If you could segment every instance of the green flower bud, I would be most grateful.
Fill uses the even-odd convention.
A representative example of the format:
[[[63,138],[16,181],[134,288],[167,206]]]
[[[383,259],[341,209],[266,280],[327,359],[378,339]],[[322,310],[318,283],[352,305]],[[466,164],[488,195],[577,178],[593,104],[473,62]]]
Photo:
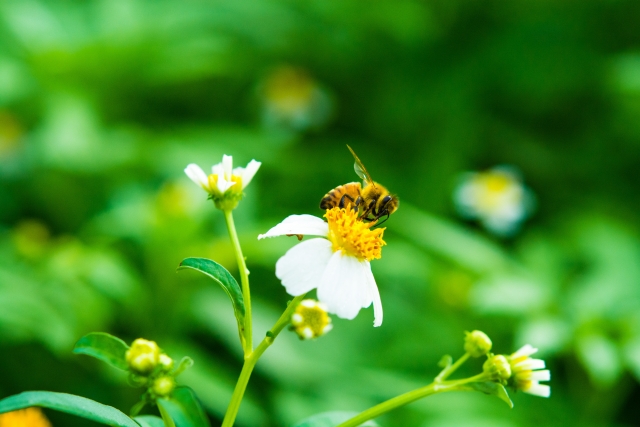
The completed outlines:
[[[152,387],[152,392],[156,395],[162,397],[169,395],[174,389],[176,385],[174,379],[169,376],[161,376],[154,381]]]
[[[489,337],[484,333],[478,330],[475,330],[471,332],[465,332],[466,336],[464,346],[465,351],[475,358],[485,355],[490,351],[492,347],[492,343]]]
[[[135,340],[132,344],[130,348],[126,353],[125,358],[131,370],[143,375],[151,373],[159,363],[160,355],[160,349],[154,341],[149,341],[141,338]]]
[[[302,340],[317,338],[329,332],[332,328],[331,319],[328,315],[326,306],[323,304],[311,299],[307,299],[300,302],[291,319],[292,328]]]
[[[174,366],[174,362],[172,358],[167,355],[163,353],[159,355],[159,363],[162,367],[163,372],[164,371],[170,371],[173,367]]]
[[[483,372],[488,375],[490,380],[501,383],[505,383],[507,379],[511,378],[511,367],[509,362],[504,355],[494,355],[489,357],[487,361],[483,365]]]

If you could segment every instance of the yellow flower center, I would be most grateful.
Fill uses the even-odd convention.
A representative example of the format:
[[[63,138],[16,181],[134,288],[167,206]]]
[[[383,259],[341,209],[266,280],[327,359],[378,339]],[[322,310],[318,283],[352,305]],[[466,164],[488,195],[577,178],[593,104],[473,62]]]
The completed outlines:
[[[51,424],[38,407],[30,407],[28,408],[0,414],[0,427],[51,427]]]
[[[327,220],[329,228],[328,238],[332,243],[332,248],[334,252],[340,250],[345,255],[353,256],[361,260],[367,260],[380,259],[382,246],[387,244],[382,238],[385,228],[371,229],[375,222],[370,222],[366,223],[358,219],[357,213],[348,206],[342,209],[336,207],[327,210],[324,216]]]

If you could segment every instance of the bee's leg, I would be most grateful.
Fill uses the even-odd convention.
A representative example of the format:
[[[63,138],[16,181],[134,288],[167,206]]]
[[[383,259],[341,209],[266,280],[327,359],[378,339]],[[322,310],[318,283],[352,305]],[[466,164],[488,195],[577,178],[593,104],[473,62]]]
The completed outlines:
[[[390,214],[387,210],[386,218],[380,222],[375,225],[378,226],[382,224],[388,220],[390,215]]]
[[[348,198],[352,203],[356,209],[357,209],[355,205],[356,202],[354,200],[350,195],[346,194],[344,194],[341,198],[339,204],[339,208],[341,208],[341,209],[345,207],[345,198]]]

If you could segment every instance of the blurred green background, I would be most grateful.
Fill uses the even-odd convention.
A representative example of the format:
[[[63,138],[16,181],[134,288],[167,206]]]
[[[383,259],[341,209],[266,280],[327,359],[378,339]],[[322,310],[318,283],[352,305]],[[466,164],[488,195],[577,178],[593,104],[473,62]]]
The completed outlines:
[[[26,390],[50,390],[79,394],[128,411],[139,395],[120,374],[88,358],[70,354],[75,341],[90,331],[106,331],[130,341],[139,336],[155,340],[175,359],[190,354],[197,364],[179,379],[196,390],[215,425],[220,422],[242,364],[234,317],[223,291],[193,272],[174,272],[180,260],[191,255],[215,259],[238,276],[222,216],[182,171],[191,162],[207,169],[226,153],[241,167],[253,158],[263,162],[235,216],[251,274],[257,338],[277,319],[288,297],[274,275],[274,261],[296,242],[284,238],[258,242],[255,237],[292,213],[320,214],[319,199],[331,188],[356,179],[346,144],[352,145],[374,177],[400,196],[401,208],[388,220],[383,258],[372,263],[386,312],[383,327],[372,329],[372,309],[364,309],[353,322],[334,318],[334,331],[315,342],[300,342],[292,333],[283,333],[259,362],[237,420],[238,427],[286,426],[315,413],[333,410],[357,411],[433,380],[442,354],[461,355],[463,330],[481,329],[494,339],[494,351],[508,354],[527,342],[537,347],[552,371],[550,400],[517,393],[512,411],[499,400],[475,393],[435,396],[380,418],[381,426],[447,427],[452,426],[637,426],[640,370],[640,161],[640,3],[632,0],[412,1],[231,0],[182,2],[159,0],[48,1],[24,0],[0,2],[0,398]],[[500,164],[515,165],[537,198],[537,211],[515,237],[496,239],[474,223],[458,220],[451,197],[460,173]],[[89,425],[85,421],[48,412],[55,426]],[[474,360],[460,374],[474,374],[481,364]]]

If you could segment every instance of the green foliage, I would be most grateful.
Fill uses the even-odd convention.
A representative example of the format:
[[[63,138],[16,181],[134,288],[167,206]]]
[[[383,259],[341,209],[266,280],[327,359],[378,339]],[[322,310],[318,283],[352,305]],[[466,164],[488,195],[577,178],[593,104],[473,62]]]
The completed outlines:
[[[257,366],[236,424],[240,427],[277,427],[332,409],[362,409],[432,381],[441,354],[461,355],[461,331],[482,328],[503,352],[531,342],[554,371],[552,399],[535,399],[520,392],[512,396],[518,410],[511,411],[478,393],[446,394],[415,403],[379,421],[386,426],[640,426],[636,406],[640,375],[640,200],[637,196],[640,179],[640,34],[637,30],[638,2],[626,0],[488,2],[395,0],[353,1],[228,0],[195,2],[141,0],[80,2],[32,0],[0,3],[0,351],[0,398],[35,388],[74,392],[81,390],[120,409],[130,408],[139,396],[114,369],[83,369],[84,358],[69,357],[69,348],[91,330],[111,331],[128,340],[138,337],[154,339],[175,354],[190,354],[197,364],[179,378],[196,391],[213,423],[219,425],[240,369],[235,318],[226,296],[198,275],[172,273],[180,260],[193,256],[211,258],[239,278],[221,215],[182,171],[192,161],[207,170],[226,153],[243,165],[253,158],[264,163],[234,214],[251,276],[256,338],[277,320],[287,296],[274,274],[274,264],[296,239],[255,239],[289,214],[323,214],[316,206],[328,190],[357,179],[346,143],[354,148],[372,176],[400,198],[399,210],[387,221],[382,259],[371,264],[384,306],[384,326],[372,330],[370,308],[350,322],[334,318],[334,330],[321,340],[301,343],[284,331]],[[498,239],[474,223],[457,218],[451,196],[460,174],[501,164],[514,165],[537,197],[537,210],[516,236]],[[264,77],[284,63],[304,68],[334,104],[327,124],[305,129],[265,120]],[[85,419],[54,419],[54,425],[83,426]]]
[[[141,427],[166,427],[162,419],[158,417],[149,415],[139,416],[133,418]]]
[[[0,400],[0,413],[2,413],[34,406],[38,406],[52,409],[70,414],[106,425],[122,427],[139,427],[136,423],[120,411],[110,406],[105,405],[83,397],[62,393],[42,391],[29,391]]]
[[[230,299],[233,306],[234,313],[236,318],[239,332],[242,338],[242,331],[244,330],[245,310],[243,295],[239,285],[233,276],[223,267],[219,264],[211,260],[203,258],[186,258],[180,264],[178,271],[185,269],[192,269],[200,272],[208,276],[220,285]]]
[[[494,382],[476,382],[469,385],[471,389],[479,391],[486,394],[495,396],[505,402],[511,409],[514,406],[504,386],[498,383]]]
[[[125,354],[129,347],[125,342],[118,338],[106,333],[96,332],[84,336],[74,346],[73,352],[77,354],[84,354],[98,359],[112,366],[122,370],[128,370],[128,365],[125,358]]]
[[[294,427],[334,427],[358,414],[357,412],[334,411],[332,412],[327,412],[314,415],[303,420],[293,426]],[[377,427],[380,425],[373,421],[368,421],[360,425],[363,427]]]
[[[174,420],[176,427],[207,427],[210,425],[204,412],[193,392],[189,387],[179,387],[175,389],[170,397],[158,399],[157,404]]]

